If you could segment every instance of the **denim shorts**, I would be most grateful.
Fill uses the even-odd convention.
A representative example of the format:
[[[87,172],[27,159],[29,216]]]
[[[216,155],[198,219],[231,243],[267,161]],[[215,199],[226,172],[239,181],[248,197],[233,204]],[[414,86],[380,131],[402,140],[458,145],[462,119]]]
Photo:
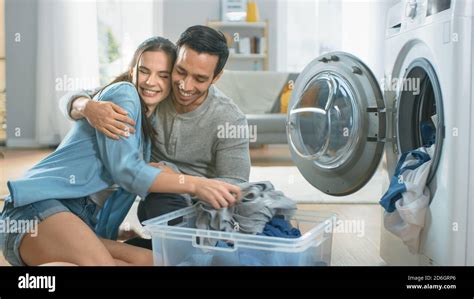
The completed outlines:
[[[33,236],[38,233],[36,225],[40,222],[53,215],[60,212],[71,212],[76,215],[88,225],[93,230],[97,222],[96,218],[99,206],[95,203],[88,197],[68,199],[51,199],[45,200],[15,208],[10,200],[6,200],[0,218],[3,223],[0,227],[0,247],[6,260],[13,266],[24,266],[25,264],[20,257],[19,248],[24,236],[30,232]]]

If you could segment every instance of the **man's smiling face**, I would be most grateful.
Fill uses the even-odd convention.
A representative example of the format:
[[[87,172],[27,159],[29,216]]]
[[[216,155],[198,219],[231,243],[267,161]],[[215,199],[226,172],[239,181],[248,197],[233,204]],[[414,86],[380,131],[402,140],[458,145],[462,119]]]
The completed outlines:
[[[221,74],[214,76],[214,72],[218,62],[219,56],[206,53],[199,53],[183,44],[178,51],[177,59],[172,72],[172,90],[174,95],[173,99],[177,113],[185,113],[195,110],[206,99],[208,90],[211,84],[218,80]]]

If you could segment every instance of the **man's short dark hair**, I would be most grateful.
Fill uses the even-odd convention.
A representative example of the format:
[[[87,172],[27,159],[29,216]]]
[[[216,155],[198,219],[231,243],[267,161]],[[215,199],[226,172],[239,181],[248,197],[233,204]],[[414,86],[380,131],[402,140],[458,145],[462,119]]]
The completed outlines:
[[[218,62],[214,72],[214,77],[218,75],[223,69],[229,56],[229,52],[226,39],[223,33],[207,26],[197,25],[188,28],[182,33],[177,42],[178,51],[184,45],[199,53],[205,53],[218,56]]]

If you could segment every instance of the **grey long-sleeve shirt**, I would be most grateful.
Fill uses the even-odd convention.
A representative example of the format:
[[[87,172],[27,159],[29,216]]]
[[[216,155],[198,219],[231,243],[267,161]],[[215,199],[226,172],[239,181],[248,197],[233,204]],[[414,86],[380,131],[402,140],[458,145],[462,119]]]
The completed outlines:
[[[211,85],[206,99],[198,108],[191,112],[178,114],[170,97],[158,105],[156,126],[158,143],[152,147],[152,162],[166,161],[174,163],[182,173],[192,175],[218,179],[234,184],[249,181],[250,165],[248,126],[245,116],[236,105],[215,86]],[[60,108],[66,117],[70,118],[71,105],[74,99],[80,96],[90,96],[91,92],[79,91],[69,93],[63,96],[60,101]]]

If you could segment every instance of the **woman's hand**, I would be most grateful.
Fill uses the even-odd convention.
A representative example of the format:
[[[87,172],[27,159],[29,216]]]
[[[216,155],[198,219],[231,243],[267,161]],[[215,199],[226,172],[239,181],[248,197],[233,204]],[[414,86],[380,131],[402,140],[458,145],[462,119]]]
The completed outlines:
[[[183,174],[179,174],[172,172],[163,171],[158,174],[153,183],[148,190],[148,192],[175,193],[188,193],[197,197],[201,200],[209,204],[215,209],[219,209],[235,205],[241,199],[241,192],[240,188],[234,185],[217,180]],[[159,165],[159,163],[150,163],[152,166]]]
[[[165,165],[164,163],[160,162],[158,163],[150,162],[149,165],[154,167],[157,168],[161,169],[163,172],[168,173],[174,174],[178,172],[176,172],[171,168]]]
[[[193,194],[203,201],[210,204],[213,208],[218,209],[234,206],[240,199],[241,195],[241,189],[234,185],[217,180],[209,179],[198,177],[193,177],[195,181],[194,184],[194,190]]]

